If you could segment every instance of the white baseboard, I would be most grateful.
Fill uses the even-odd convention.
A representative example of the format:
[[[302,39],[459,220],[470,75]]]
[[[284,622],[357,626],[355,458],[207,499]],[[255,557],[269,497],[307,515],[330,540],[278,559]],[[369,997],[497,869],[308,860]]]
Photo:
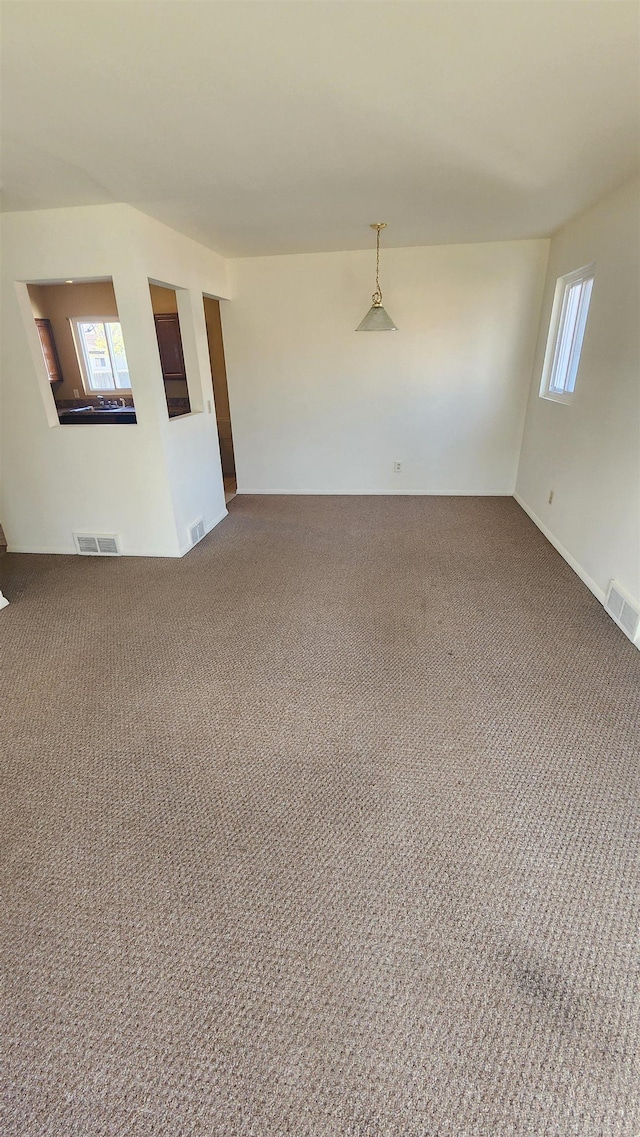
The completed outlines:
[[[75,548],[48,546],[20,546],[12,545],[7,548],[7,553],[23,553],[33,555],[53,555],[80,556]],[[141,557],[164,558],[175,558],[183,555],[178,552],[169,552],[165,550],[150,550],[146,549],[128,549],[119,553],[118,557]],[[83,559],[90,559],[88,556]]]
[[[513,497],[538,528],[598,600],[604,605],[606,600],[606,593],[591,577],[524,500],[518,493],[514,491]]]
[[[228,514],[228,511],[225,505],[225,507],[208,525],[205,531],[205,535],[206,534],[212,531]]]
[[[62,555],[70,555],[74,556],[78,555],[75,547],[39,546],[34,545],[24,546],[8,543],[7,548],[7,553],[49,554]]]
[[[237,495],[255,496],[259,495],[284,496],[315,496],[319,497],[338,496],[344,497],[357,496],[385,496],[430,497],[438,496],[447,497],[509,497],[513,496],[511,491],[492,491],[467,493],[455,492],[438,492],[400,489],[396,490],[385,489],[381,490],[368,489],[354,490],[339,490],[309,489],[248,488],[239,486],[236,491]]]

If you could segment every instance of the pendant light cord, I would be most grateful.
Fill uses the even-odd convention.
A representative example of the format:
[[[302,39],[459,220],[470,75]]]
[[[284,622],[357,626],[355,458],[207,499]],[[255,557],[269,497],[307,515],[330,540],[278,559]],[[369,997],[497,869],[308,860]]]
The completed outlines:
[[[376,291],[371,298],[374,306],[382,306],[382,294],[379,281],[380,242],[380,226],[376,226],[377,231],[376,248]]]

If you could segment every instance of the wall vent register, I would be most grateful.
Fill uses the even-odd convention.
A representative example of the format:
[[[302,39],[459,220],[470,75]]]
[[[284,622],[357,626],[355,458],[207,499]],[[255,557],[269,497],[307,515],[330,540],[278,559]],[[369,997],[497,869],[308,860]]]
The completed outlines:
[[[73,536],[77,552],[81,555],[116,556],[120,555],[118,540],[116,535],[103,535],[82,534],[74,533]]]
[[[203,520],[199,519],[189,530],[190,534],[191,544],[194,545],[200,541],[204,536],[204,525]]]
[[[624,590],[616,581],[612,580],[609,587],[605,607],[614,620],[631,641],[634,641],[640,625],[640,613],[635,604]]]

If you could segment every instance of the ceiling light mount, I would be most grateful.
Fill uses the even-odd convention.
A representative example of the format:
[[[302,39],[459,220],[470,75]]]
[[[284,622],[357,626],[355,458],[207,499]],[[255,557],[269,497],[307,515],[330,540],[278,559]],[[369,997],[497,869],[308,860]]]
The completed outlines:
[[[355,331],[389,331],[398,329],[386,312],[382,304],[382,293],[379,278],[380,250],[380,232],[387,227],[387,222],[370,223],[370,227],[376,231],[376,289],[372,296],[372,306]]]

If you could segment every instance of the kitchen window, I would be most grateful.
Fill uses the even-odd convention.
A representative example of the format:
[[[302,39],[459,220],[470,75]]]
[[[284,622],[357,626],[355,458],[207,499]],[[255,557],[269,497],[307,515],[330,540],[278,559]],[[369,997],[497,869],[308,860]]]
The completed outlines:
[[[104,393],[119,390],[131,391],[131,386],[128,366],[120,321],[107,318],[90,318],[72,317],[70,321],[84,385],[86,393]]]

